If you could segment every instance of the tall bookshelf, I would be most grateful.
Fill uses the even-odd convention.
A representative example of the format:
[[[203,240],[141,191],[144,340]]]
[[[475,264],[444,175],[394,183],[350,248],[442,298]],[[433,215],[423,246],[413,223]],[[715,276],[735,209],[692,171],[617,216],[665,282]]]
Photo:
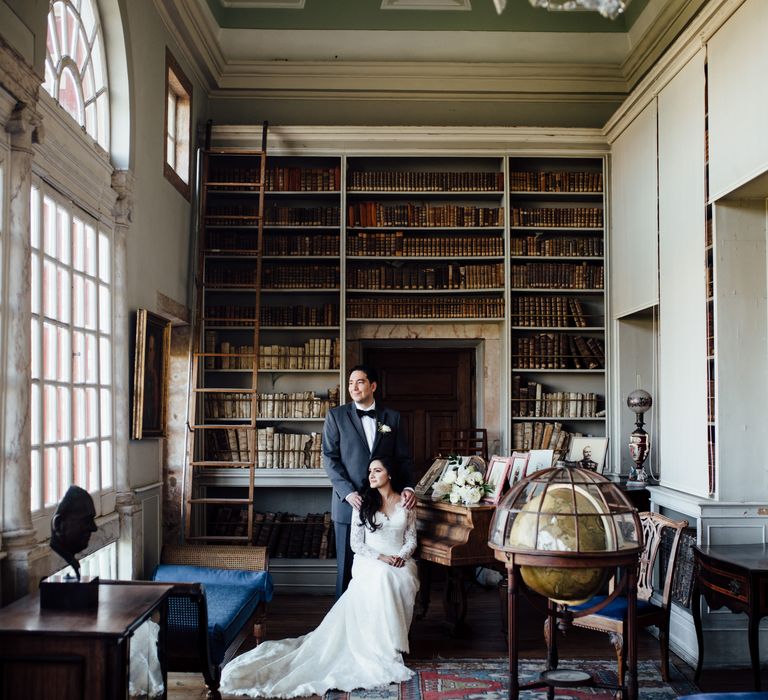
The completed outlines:
[[[346,282],[347,323],[386,321],[430,322],[502,320],[504,316],[504,201],[503,162],[501,158],[452,158],[363,157],[347,159]]]
[[[513,449],[555,449],[557,456],[563,456],[569,434],[602,436],[606,435],[604,183],[602,159],[509,158],[510,243],[508,260],[510,273],[511,431]]]

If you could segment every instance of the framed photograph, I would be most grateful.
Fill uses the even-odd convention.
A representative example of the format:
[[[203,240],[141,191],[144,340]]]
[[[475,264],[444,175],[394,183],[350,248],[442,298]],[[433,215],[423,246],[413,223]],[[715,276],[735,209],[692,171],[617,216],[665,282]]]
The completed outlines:
[[[529,454],[528,452],[513,452],[510,458],[510,463],[509,480],[510,486],[514,486],[520,480],[525,477]]]
[[[484,477],[485,481],[493,486],[493,491],[482,498],[481,502],[494,505],[498,503],[503,492],[506,479],[507,479],[510,467],[510,461],[508,457],[493,455],[489,461],[487,469]]]
[[[608,443],[608,437],[574,437],[571,441],[567,458],[568,461],[577,462],[579,467],[593,471],[602,474],[603,472]]]
[[[528,454],[528,460],[525,475],[528,476],[538,471],[551,468],[554,454],[554,450],[550,449],[544,450],[531,450]]]
[[[443,459],[437,458],[431,465],[415,487],[416,496],[420,498],[427,498],[430,491],[435,482],[439,479],[443,472],[448,461],[447,459]]]
[[[171,322],[144,309],[137,309],[136,320],[132,415],[132,439],[164,437],[166,429],[166,424]]]

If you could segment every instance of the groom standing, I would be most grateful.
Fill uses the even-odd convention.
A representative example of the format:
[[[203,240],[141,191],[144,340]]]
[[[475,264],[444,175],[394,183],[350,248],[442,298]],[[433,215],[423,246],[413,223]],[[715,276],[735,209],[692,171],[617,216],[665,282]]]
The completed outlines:
[[[326,417],[323,434],[322,445],[324,467],[333,487],[331,516],[334,524],[337,558],[336,598],[340,597],[350,582],[353,556],[350,545],[350,527],[354,508],[359,509],[362,500],[357,490],[368,477],[368,467],[373,455],[388,458],[401,475],[406,487],[402,494],[403,505],[410,510],[415,505],[416,499],[412,484],[412,460],[408,452],[405,434],[400,425],[400,413],[377,405],[374,396],[377,386],[377,378],[374,368],[359,364],[350,370],[348,389],[352,402],[332,409]]]

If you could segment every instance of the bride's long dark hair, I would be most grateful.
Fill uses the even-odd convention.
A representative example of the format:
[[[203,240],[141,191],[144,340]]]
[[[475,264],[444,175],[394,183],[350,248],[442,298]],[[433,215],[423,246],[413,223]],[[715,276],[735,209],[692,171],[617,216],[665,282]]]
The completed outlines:
[[[371,488],[367,475],[361,486],[360,491],[362,502],[359,512],[360,518],[360,523],[372,532],[380,528],[382,523],[377,524],[375,521],[375,514],[382,508],[383,502],[382,497],[377,488]],[[386,457],[374,456],[369,463],[369,470],[371,464],[378,461],[384,466],[390,478],[393,490],[397,493],[402,492],[402,486],[399,482],[399,477],[396,471]]]

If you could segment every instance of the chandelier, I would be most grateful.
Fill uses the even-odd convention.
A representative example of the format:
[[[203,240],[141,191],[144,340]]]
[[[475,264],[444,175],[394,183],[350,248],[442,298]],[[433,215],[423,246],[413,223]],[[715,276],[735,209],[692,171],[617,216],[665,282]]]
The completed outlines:
[[[551,11],[562,11],[585,10],[597,11],[603,16],[610,19],[616,19],[626,8],[631,0],[529,0],[530,4],[535,7],[541,7]],[[493,0],[498,14],[501,14],[507,4],[507,0]]]

